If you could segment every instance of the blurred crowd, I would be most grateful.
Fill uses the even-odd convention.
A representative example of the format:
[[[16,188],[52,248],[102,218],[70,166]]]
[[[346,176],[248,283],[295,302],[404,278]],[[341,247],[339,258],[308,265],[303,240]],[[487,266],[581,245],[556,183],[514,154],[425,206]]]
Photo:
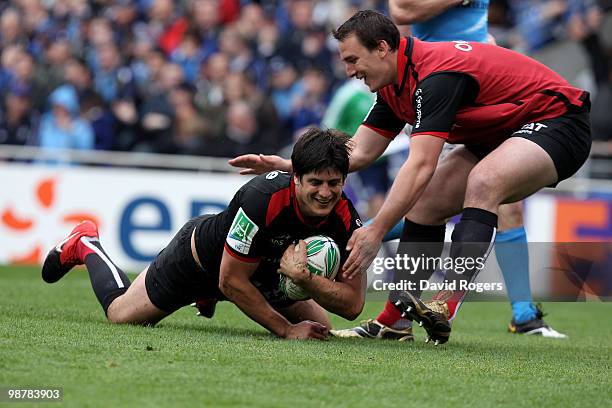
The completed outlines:
[[[362,0],[11,0],[0,2],[0,144],[35,145],[42,147],[131,151],[229,157],[248,152],[273,153],[290,143],[303,127],[320,124],[333,92],[346,78],[329,32],[358,9],[371,8],[386,12],[386,1]],[[491,4],[491,22],[502,44],[528,53],[561,38],[570,38],[581,43],[589,55],[594,77],[599,87],[610,86],[609,54],[598,38],[599,23],[610,5],[592,0],[493,0]]]

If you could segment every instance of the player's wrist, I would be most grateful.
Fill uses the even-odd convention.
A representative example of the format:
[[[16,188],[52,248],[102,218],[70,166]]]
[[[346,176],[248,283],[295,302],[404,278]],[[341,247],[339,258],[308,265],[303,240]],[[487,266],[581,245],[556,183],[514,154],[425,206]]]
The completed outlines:
[[[312,280],[312,275],[306,266],[304,264],[299,270],[292,279],[295,283],[301,286],[305,285],[306,284]]]
[[[386,233],[386,228],[378,223],[377,223],[375,219],[371,224],[366,227],[374,234],[375,238],[376,238],[382,241],[383,238]]]
[[[281,329],[280,331],[275,333],[278,336],[285,339],[289,337],[291,333],[291,329],[295,326],[294,325],[290,323],[286,323]]]

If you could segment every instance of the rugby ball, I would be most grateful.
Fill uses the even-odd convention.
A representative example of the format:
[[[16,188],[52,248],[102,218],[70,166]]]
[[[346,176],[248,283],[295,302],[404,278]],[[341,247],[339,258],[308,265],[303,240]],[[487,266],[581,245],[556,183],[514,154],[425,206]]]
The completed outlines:
[[[332,238],[321,235],[309,237],[305,239],[307,256],[307,267],[312,275],[319,275],[331,280],[335,280],[340,264],[340,252],[338,246]],[[296,284],[289,278],[281,274],[280,279],[279,288],[289,299],[296,300],[306,300],[310,297],[303,288]]]

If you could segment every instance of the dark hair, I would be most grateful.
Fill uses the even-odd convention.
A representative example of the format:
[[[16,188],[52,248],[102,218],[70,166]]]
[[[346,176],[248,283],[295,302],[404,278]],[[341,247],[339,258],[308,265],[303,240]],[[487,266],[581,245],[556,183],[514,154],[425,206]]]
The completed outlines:
[[[331,169],[339,171],[345,179],[349,169],[349,158],[350,148],[347,143],[350,138],[347,134],[337,130],[331,129],[324,130],[316,128],[310,128],[299,138],[294,147],[291,157],[294,174],[301,178],[304,175],[311,172],[319,172]]]
[[[399,46],[400,36],[398,28],[388,17],[381,13],[373,10],[361,10],[356,13],[341,25],[337,30],[331,31],[335,39],[341,42],[350,36],[355,34],[364,47],[370,51],[375,50],[381,40],[385,40],[390,47],[391,51],[395,51]]]

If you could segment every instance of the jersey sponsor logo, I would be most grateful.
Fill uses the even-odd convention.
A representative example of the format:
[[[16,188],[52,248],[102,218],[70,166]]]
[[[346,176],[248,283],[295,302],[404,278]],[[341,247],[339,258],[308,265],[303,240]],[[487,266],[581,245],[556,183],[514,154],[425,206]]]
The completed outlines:
[[[418,88],[415,92],[414,96],[415,98],[415,103],[416,119],[415,123],[414,128],[415,129],[419,128],[421,122],[422,114],[421,108],[422,106],[423,93],[422,88]]]
[[[541,123],[529,123],[522,126],[521,130],[513,133],[516,134],[532,134],[535,130],[535,132],[539,132],[540,130],[548,127],[548,126]]]
[[[458,41],[452,41],[455,43],[454,47],[459,50],[462,51],[467,52],[472,50],[472,47],[468,42],[460,40],[456,40]]]
[[[363,225],[362,221],[360,220],[362,219],[357,218],[355,221],[355,222],[358,227],[362,227]]]
[[[284,234],[286,235],[281,235],[270,238],[270,241],[274,246],[283,248],[287,247],[289,243],[292,239],[291,235]]]
[[[254,238],[259,229],[259,228],[245,213],[242,208],[239,208],[231,226],[226,240],[228,245],[235,250],[243,254],[248,254]]]
[[[265,177],[267,180],[271,180],[277,177],[279,173],[278,171],[271,171],[273,172],[269,172]]]

